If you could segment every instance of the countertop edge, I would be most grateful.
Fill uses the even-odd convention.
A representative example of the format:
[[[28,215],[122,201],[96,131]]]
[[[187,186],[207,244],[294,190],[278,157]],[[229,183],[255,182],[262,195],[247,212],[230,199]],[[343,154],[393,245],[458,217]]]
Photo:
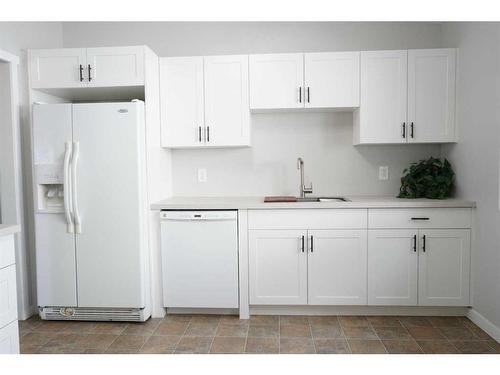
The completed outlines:
[[[184,210],[193,209],[197,210],[214,209],[249,210],[282,209],[357,209],[410,208],[476,208],[475,202],[464,200],[455,199],[443,200],[397,200],[397,198],[392,198],[376,197],[371,200],[368,198],[353,198],[348,202],[294,202],[264,203],[262,199],[242,197],[243,198],[231,197],[226,198],[220,197],[211,198],[207,197],[172,197],[151,204],[151,210]]]
[[[18,225],[0,224],[0,237],[3,236],[5,236],[13,234],[20,232],[20,226]]]

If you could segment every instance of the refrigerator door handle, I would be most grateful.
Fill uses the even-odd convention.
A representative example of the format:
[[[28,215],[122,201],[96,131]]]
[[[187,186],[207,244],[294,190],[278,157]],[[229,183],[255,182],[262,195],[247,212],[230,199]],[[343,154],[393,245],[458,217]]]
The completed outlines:
[[[76,171],[79,153],[79,142],[73,142],[73,152],[71,172],[72,179],[71,183],[72,187],[72,203],[73,207],[74,219],[75,233],[80,234],[81,232],[81,220],[79,211],[78,207],[77,194],[77,188]]]
[[[70,174],[70,162],[72,150],[72,143],[68,141],[65,144],[65,150],[63,176],[64,211],[67,223],[67,233],[74,233],[74,227],[71,209],[72,201],[71,197]]]

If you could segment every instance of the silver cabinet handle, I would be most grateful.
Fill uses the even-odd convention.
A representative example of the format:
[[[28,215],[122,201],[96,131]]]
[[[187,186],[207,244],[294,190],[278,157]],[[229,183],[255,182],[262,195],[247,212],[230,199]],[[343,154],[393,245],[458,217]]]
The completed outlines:
[[[310,103],[310,87],[307,87],[307,103]]]
[[[210,128],[208,125],[206,128],[207,129],[207,133],[206,133],[207,135],[206,140],[208,144],[210,141]]]
[[[92,81],[91,70],[91,66],[92,65],[88,64],[88,81],[90,82]]]
[[[406,138],[406,124],[404,121],[402,124],[402,138]]]
[[[202,130],[201,126],[198,126],[198,140],[201,144],[202,140]]]
[[[417,252],[417,237],[416,233],[413,237],[413,251],[416,252]]]
[[[305,237],[303,234],[301,237],[301,252],[304,253],[305,249]]]
[[[313,253],[314,249],[313,235],[311,235],[310,238],[310,252]]]
[[[79,68],[79,74],[80,82],[83,82],[84,78],[83,77],[83,69],[84,69],[82,65],[80,63]]]
[[[426,235],[423,235],[422,239],[423,241],[422,249],[425,254],[426,250]]]
[[[299,103],[302,103],[302,87],[299,87]]]

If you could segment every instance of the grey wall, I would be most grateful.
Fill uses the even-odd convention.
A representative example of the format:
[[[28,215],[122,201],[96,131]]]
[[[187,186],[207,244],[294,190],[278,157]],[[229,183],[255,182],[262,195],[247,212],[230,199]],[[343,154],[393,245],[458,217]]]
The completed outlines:
[[[252,115],[252,147],[245,149],[211,150],[177,150],[172,153],[174,195],[242,195],[297,194],[298,178],[295,163],[297,156],[303,156],[306,163],[306,178],[313,180],[316,193],[333,194],[396,194],[402,169],[411,162],[431,155],[440,156],[440,146],[386,146],[352,147],[352,114],[316,113],[276,113]],[[421,48],[441,47],[441,25],[437,23],[399,23],[279,22],[179,23],[63,23],[64,47],[146,44],[161,56],[168,56],[255,53]],[[391,180],[381,182],[377,180],[378,165],[389,165]],[[208,182],[200,184],[196,182],[196,168],[207,168]]]
[[[30,133],[29,124],[28,87],[26,60],[26,50],[32,48],[55,48],[62,47],[62,24],[51,22],[0,22],[0,48],[20,57],[20,64],[18,68],[20,117],[20,127],[23,179],[23,197],[24,215],[18,214],[25,219],[20,223],[23,236],[17,244],[17,268],[18,290],[23,295],[18,298],[19,316],[23,320],[31,315],[33,300],[34,277],[34,241],[33,208],[31,169]]]
[[[457,173],[457,192],[459,196],[477,202],[476,217],[476,241],[472,259],[473,275],[473,308],[500,328],[500,223],[499,200],[500,102],[500,24],[457,23],[443,26],[444,44],[459,48],[458,120],[460,124],[461,140],[459,144],[443,147],[443,154],[450,159]]]

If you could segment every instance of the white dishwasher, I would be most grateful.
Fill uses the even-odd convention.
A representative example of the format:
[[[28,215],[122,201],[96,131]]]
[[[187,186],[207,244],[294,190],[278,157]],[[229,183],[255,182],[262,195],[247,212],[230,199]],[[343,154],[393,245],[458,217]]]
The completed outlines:
[[[161,243],[163,282],[163,296],[164,306],[168,308],[238,308],[238,246],[237,211],[204,210],[200,211],[161,211],[160,215],[161,223]]]

